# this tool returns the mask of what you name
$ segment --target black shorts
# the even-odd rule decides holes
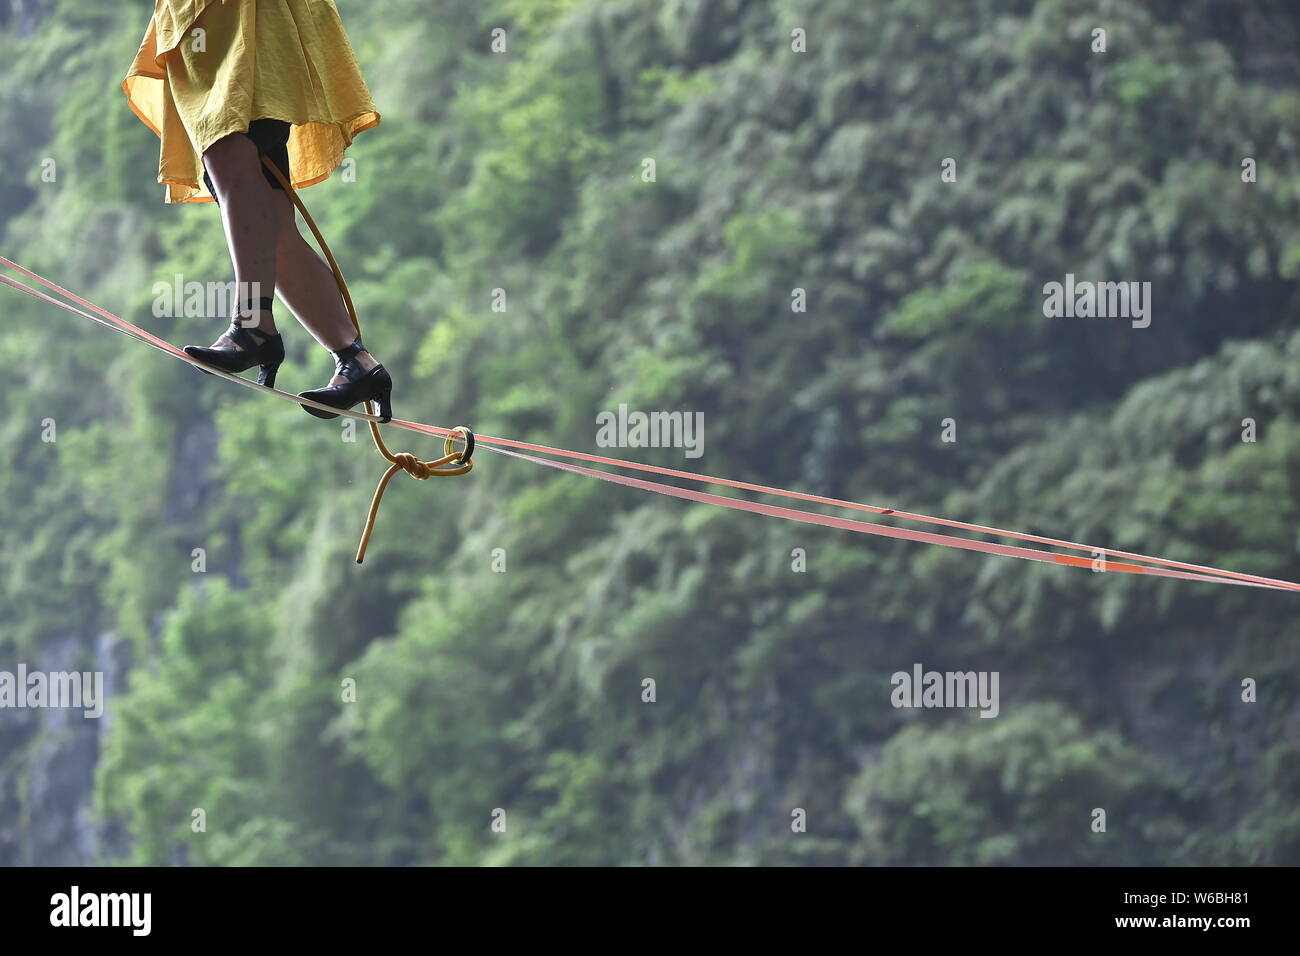
[[[289,123],[274,119],[259,119],[251,122],[246,135],[251,139],[258,149],[259,156],[266,155],[282,173],[287,181],[291,181],[287,148],[287,143],[291,128]],[[283,190],[282,186],[271,170],[262,165],[262,172],[273,189]],[[205,169],[203,177],[205,185],[216,201],[216,191]]]

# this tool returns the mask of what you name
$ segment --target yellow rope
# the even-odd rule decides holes
[[[370,507],[355,559],[358,564],[362,563],[373,529],[380,504],[388,483],[397,471],[403,470],[416,480],[425,480],[431,477],[448,477],[466,474],[473,469],[472,455],[474,447],[473,433],[463,425],[453,429],[465,441],[465,447],[459,451],[454,450],[456,435],[448,435],[444,444],[444,456],[430,461],[424,461],[408,453],[392,454],[385,443],[376,422],[369,420],[368,425],[376,448],[390,464],[377,486]],[[269,158],[263,155],[260,160],[272,172],[311,230],[331,269],[345,304],[350,319],[359,337],[362,332],[346,282],[325,240],[307,209],[281,171]],[[365,407],[368,414],[377,415],[379,411],[366,401]]]

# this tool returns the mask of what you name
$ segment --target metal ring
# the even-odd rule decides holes
[[[447,435],[444,444],[444,455],[450,455],[454,453],[455,433],[459,433],[463,438],[465,445],[464,450],[459,453],[457,461],[464,465],[470,463],[475,447],[475,438],[471,429],[466,426],[457,426],[451,430],[452,434]]]

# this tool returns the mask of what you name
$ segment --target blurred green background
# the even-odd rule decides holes
[[[367,439],[211,378],[56,309],[3,289],[4,372],[0,375],[0,667],[103,669],[114,693],[100,722],[53,711],[0,711],[0,862],[198,864],[1300,864],[1300,624],[1296,595],[1040,566],[723,512],[483,455],[471,477],[423,484],[395,479],[364,567],[350,557],[380,464]],[[1300,296],[1300,8],[1289,2],[1014,0],[340,0],[340,9],[384,121],[350,149],[357,173],[303,191],[349,279],[369,345],[394,373],[398,416],[595,452],[596,414],[619,406],[704,412],[706,451],[616,449],[624,457],[1286,578],[1300,578]],[[162,205],[155,136],[132,115],[119,88],[152,10],[149,2],[0,1],[0,252],[177,343],[208,343],[226,318],[154,320],[152,283],[232,278],[216,207]],[[889,674],[912,667],[1001,672],[1001,716],[891,708]],[[1153,283],[1153,324],[1043,317],[1042,285],[1065,276]],[[322,385],[332,361],[293,325],[281,388]],[[393,432],[394,447],[433,458],[439,443]],[[943,158],[957,159],[958,182],[940,182]],[[1243,158],[1257,160],[1258,183],[1242,183]],[[806,289],[807,313],[791,313],[792,289]],[[1244,678],[1258,682],[1258,703],[1240,701]],[[657,681],[657,703],[641,702],[642,679]],[[791,832],[792,809],[807,811],[807,833]]]

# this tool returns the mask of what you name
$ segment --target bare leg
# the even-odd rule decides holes
[[[277,222],[276,264],[277,294],[304,328],[327,350],[339,350],[351,344],[357,335],[329,265],[308,243],[298,230],[294,207],[288,196],[280,190],[270,190]],[[367,351],[359,354],[356,359],[366,371],[379,364]],[[346,380],[336,374],[329,385],[340,384]]]
[[[260,288],[258,295],[274,295],[277,278],[277,234],[279,222],[271,202],[271,189],[263,175],[257,148],[249,137],[239,132],[223,137],[204,152],[204,164],[218,196],[236,281],[238,309],[255,288]],[[245,328],[271,336],[277,332],[270,311],[253,308],[245,321]],[[224,333],[213,346],[238,347]]]

